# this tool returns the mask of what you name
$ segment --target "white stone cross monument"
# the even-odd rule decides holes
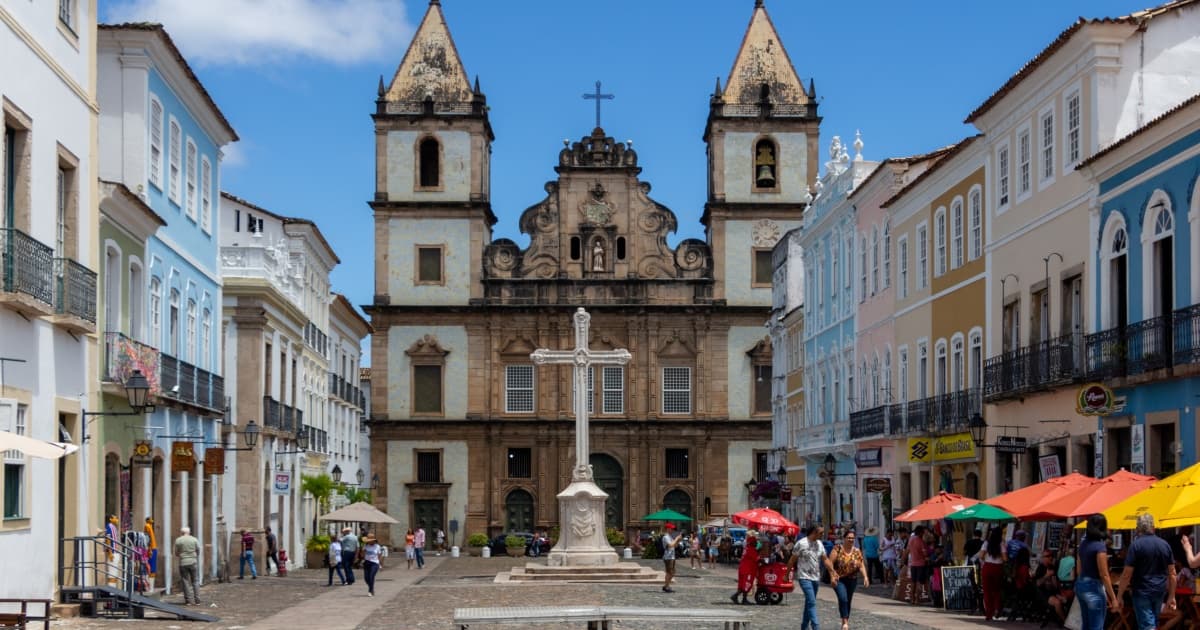
[[[575,347],[571,350],[538,349],[530,355],[535,365],[568,364],[573,366],[574,398],[574,410],[576,423],[575,462],[570,485],[557,495],[559,502],[560,530],[559,540],[550,553],[549,562],[550,566],[591,566],[616,564],[619,558],[607,540],[605,529],[605,505],[608,495],[595,485],[589,460],[590,455],[588,425],[588,370],[595,365],[624,365],[632,359],[629,350],[589,351],[589,330],[590,316],[581,306],[574,315]]]

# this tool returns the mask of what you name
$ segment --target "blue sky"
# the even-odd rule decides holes
[[[492,206],[499,219],[493,235],[527,243],[516,227],[519,212],[542,199],[564,137],[576,140],[591,132],[595,106],[581,98],[599,79],[617,98],[604,104],[603,127],[618,140],[632,139],[653,197],[677,213],[680,229],[671,242],[704,235],[699,220],[706,198],[706,161],[702,133],[716,77],[724,84],[754,6],[754,0],[443,0],[443,10],[468,74],[481,80],[496,137],[493,147]],[[315,219],[343,262],[333,273],[333,286],[356,304],[370,303],[373,292],[372,216],[367,203],[374,191],[372,114],[379,75],[391,78],[428,3],[417,0],[100,0],[101,21],[162,21],[243,140],[229,151],[221,176],[224,189],[277,213]],[[802,80],[814,79],[820,103],[822,163],[834,134],[848,141],[861,129],[867,160],[926,152],[974,133],[961,120],[1077,17],[1120,16],[1145,7],[1148,0],[1009,0],[1001,3],[960,0],[825,2],[767,0],[766,7]]]

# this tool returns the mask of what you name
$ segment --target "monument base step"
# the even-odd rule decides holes
[[[599,566],[577,566],[561,567],[530,563],[522,567],[514,567],[510,571],[497,574],[496,583],[587,583],[647,583],[662,582],[665,576],[663,572],[654,570],[636,563],[623,562],[615,565]]]

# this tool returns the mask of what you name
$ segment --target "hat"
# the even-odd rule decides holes
[[[869,527],[865,530],[864,536],[874,536],[878,534],[878,529],[873,526]]]
[[[353,531],[351,527],[345,527],[342,529],[342,533],[349,533]]]
[[[1024,530],[1019,530],[1015,532],[1014,537],[1015,538],[1019,540],[1023,540],[1025,539],[1027,534]]]
[[[672,523],[667,523],[664,528],[671,530],[673,530],[677,527]]]

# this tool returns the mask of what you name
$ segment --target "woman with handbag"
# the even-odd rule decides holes
[[[830,558],[837,575],[830,577],[834,580],[835,592],[837,597],[840,616],[842,621],[841,630],[848,630],[852,598],[857,587],[859,577],[862,577],[864,587],[869,587],[869,578],[866,571],[865,559],[861,550],[855,546],[856,535],[853,530],[849,530],[844,533],[841,545],[835,546]]]

